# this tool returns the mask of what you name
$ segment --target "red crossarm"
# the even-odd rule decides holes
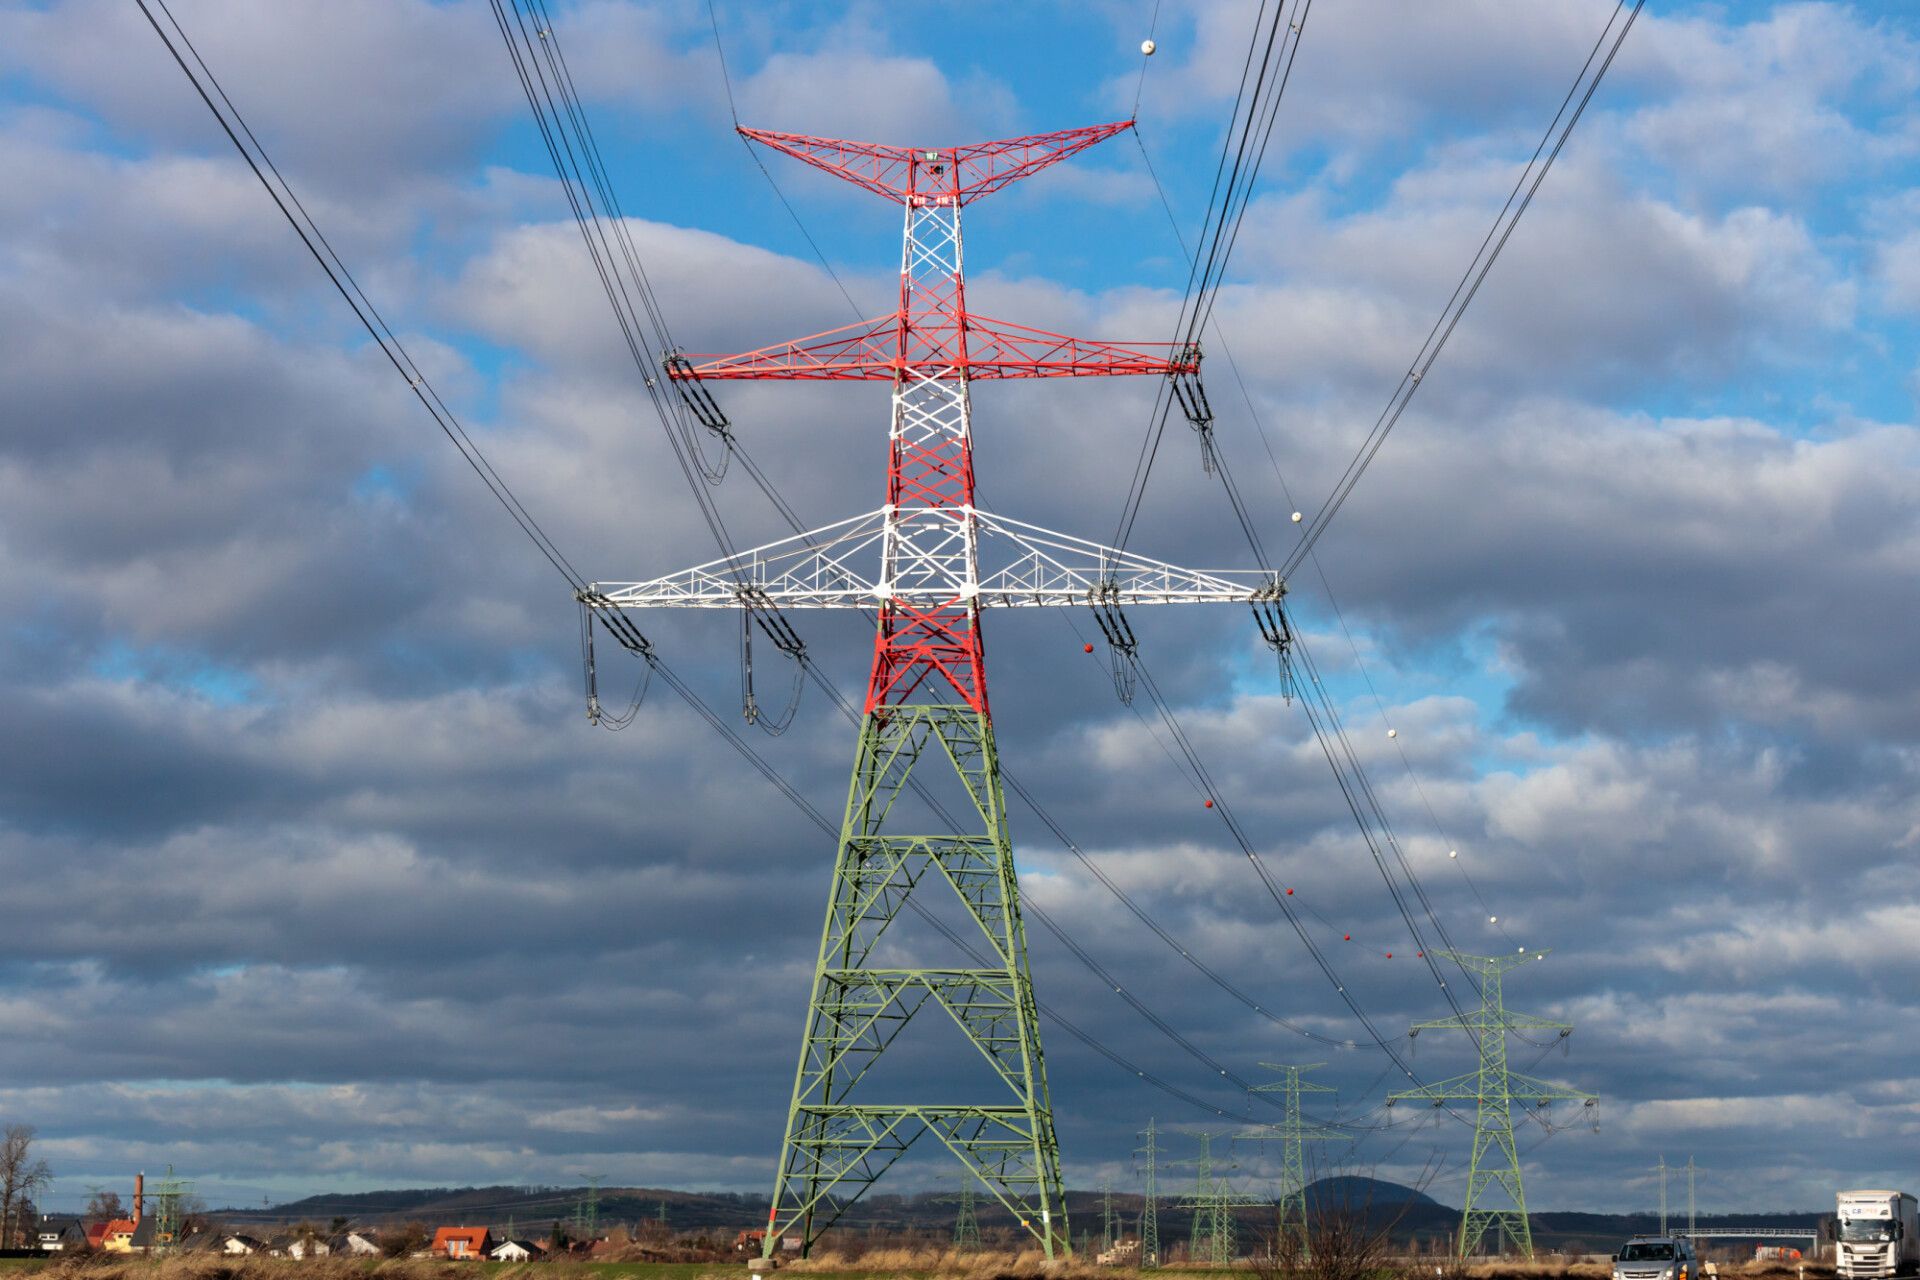
[[[1191,350],[1164,343],[1114,343],[1072,338],[967,312],[962,322],[969,339],[965,370],[971,379],[1170,374],[1197,371],[1199,358]],[[911,371],[921,363],[900,357],[902,321],[898,313],[767,348],[734,356],[689,356],[668,366],[668,375],[674,379],[781,380],[893,380],[897,372]],[[957,366],[936,346],[924,370],[937,376],[950,376]]]
[[[957,147],[920,149],[828,139],[739,127],[740,135],[813,165],[902,204],[910,199],[939,200],[964,204],[998,190],[1131,127],[1131,120],[1098,126]]]

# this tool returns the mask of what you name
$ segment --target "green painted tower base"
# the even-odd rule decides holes
[[[1037,1240],[1048,1257],[1064,1256],[1069,1248],[1060,1172],[992,730],[988,718],[968,706],[908,704],[881,708],[864,719],[769,1220],[768,1252],[784,1234],[799,1236],[803,1253],[885,1171],[928,1135],[958,1158]],[[997,1096],[962,1102],[939,1098],[881,1105],[861,1101],[861,1084],[918,1015],[951,1020],[989,1068]],[[988,962],[984,967],[904,968],[874,963],[883,939],[915,893],[952,896],[965,916],[963,937]],[[965,801],[953,818],[959,833],[903,834],[886,829],[916,769],[957,775]]]

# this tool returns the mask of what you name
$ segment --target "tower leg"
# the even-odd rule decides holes
[[[1048,1258],[1069,1250],[1059,1163],[993,737],[988,717],[969,706],[912,704],[878,707],[863,722],[773,1198],[766,1249],[770,1253],[781,1233],[798,1233],[807,1252],[849,1206],[915,1143],[929,1134],[948,1149],[1038,1241]],[[990,1067],[995,1084],[991,1099],[877,1105],[860,1102],[862,1080],[921,1012],[950,1018]],[[874,964],[877,946],[915,892],[955,895],[964,913],[961,935],[987,962],[980,967],[900,968]],[[956,772],[967,801],[954,820],[959,831],[932,835],[893,833],[888,820],[916,768]]]

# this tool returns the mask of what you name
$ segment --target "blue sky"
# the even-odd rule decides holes
[[[832,852],[732,751],[658,688],[623,735],[585,723],[572,603],[359,332],[129,4],[0,3],[0,492],[0,851],[17,923],[0,942],[0,1118],[38,1125],[63,1205],[169,1163],[218,1201],[390,1186],[575,1181],[767,1189]],[[1841,1184],[1903,1183],[1914,1129],[1915,839],[1916,315],[1920,313],[1920,31],[1901,5],[1651,5],[1458,334],[1294,590],[1298,618],[1409,859],[1462,946],[1553,950],[1508,987],[1515,1005],[1579,1028],[1538,1070],[1602,1096],[1602,1126],[1524,1139],[1535,1208],[1650,1205],[1649,1164],[1698,1159],[1712,1210],[1817,1207]],[[712,558],[712,544],[653,426],[484,4],[177,2],[175,11],[330,238],[540,521],[593,579],[634,580]],[[1611,9],[1592,2],[1318,4],[1217,311],[1247,392],[1209,352],[1221,444],[1269,545],[1291,545],[1293,507],[1317,508],[1418,347]],[[1164,1],[1143,83],[1139,50],[1154,5],[716,6],[741,121],[772,129],[935,146],[1126,118],[1133,110],[1176,217],[1193,237],[1255,15],[1238,0]],[[555,9],[633,233],[674,330],[693,350],[738,351],[848,322],[846,301],[732,131],[706,5],[599,2]],[[1059,617],[992,617],[987,634],[1002,756],[1093,859],[1236,985],[1337,1040],[1359,1032],[1156,740]],[[1171,609],[1135,620],[1147,661],[1265,856],[1326,934],[1359,938],[1342,973],[1385,1028],[1441,1013],[1309,730],[1242,618]],[[1185,271],[1138,145],[1127,134],[967,210],[969,298],[982,313],[1061,332],[1152,341],[1170,330]],[[998,512],[1089,538],[1113,528],[1153,388],[1087,381],[976,390],[981,492]],[[1187,1037],[1246,1076],[1302,1050],[1179,964],[1016,806],[1025,890]],[[735,386],[720,392],[749,449],[814,525],[873,509],[882,495],[885,394],[866,387]],[[1069,1183],[1130,1185],[1134,1129],[1204,1119],[1044,1026]],[[899,263],[898,209],[774,155],[766,167],[861,308],[885,311]],[[1245,544],[1189,438],[1177,433],[1151,485],[1132,547],[1185,565],[1246,567]],[[1037,933],[1040,995],[1130,1058],[1237,1115],[1248,1106]],[[819,809],[838,810],[853,740],[838,712],[810,694],[786,737],[753,740]],[[660,616],[645,629],[714,707],[739,705],[732,621]],[[1458,1203],[1465,1151],[1458,1127],[1370,1134],[1356,1157],[1407,1177],[1438,1154],[1437,1198]],[[844,689],[859,685],[868,641],[852,618],[806,617],[808,647]],[[1342,1115],[1378,1115],[1380,1054],[1330,1050]],[[738,475],[715,492],[745,542],[781,536],[775,516]],[[1463,1050],[1421,1038],[1422,1069],[1464,1070]]]

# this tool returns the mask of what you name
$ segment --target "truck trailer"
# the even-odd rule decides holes
[[[1920,1270],[1920,1219],[1913,1194],[1882,1189],[1838,1192],[1836,1216],[1837,1251],[1836,1268],[1841,1280],[1858,1280],[1911,1275]]]

